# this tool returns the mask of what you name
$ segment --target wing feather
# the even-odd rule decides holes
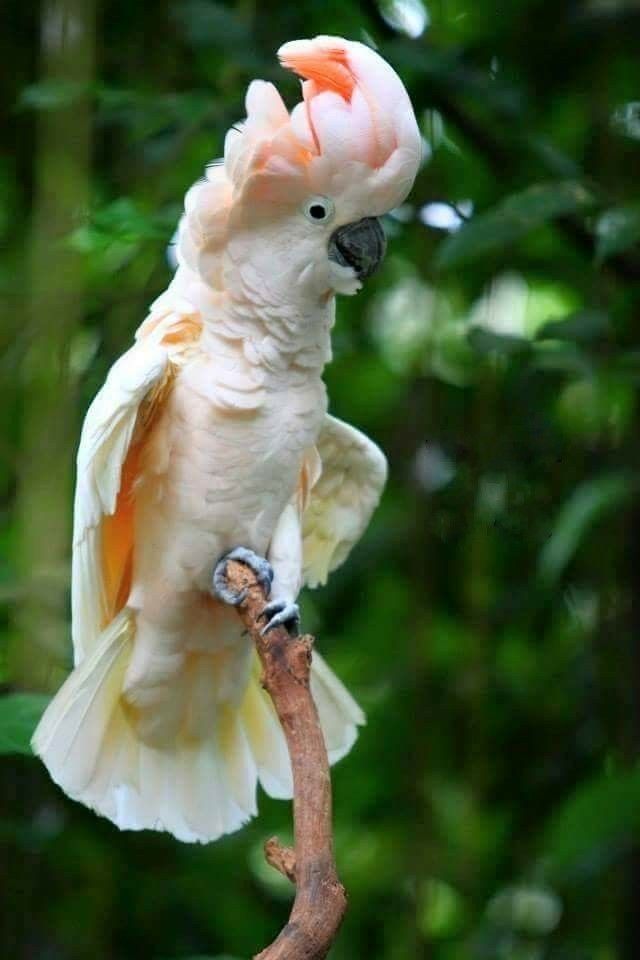
[[[379,500],[386,481],[387,471],[386,458],[376,444],[355,428],[333,417],[327,415],[318,439],[317,448],[321,464],[321,475],[311,490],[303,517],[303,571],[306,584],[311,587],[325,583],[328,575],[345,560],[352,548],[362,535]]]
[[[157,342],[141,339],[112,366],[103,386],[89,408],[83,426],[77,460],[77,478],[74,513],[72,580],[72,633],[76,666],[93,649],[102,630],[113,618],[125,601],[132,554],[132,488],[136,478],[141,436],[150,422],[151,413],[171,376],[171,365],[168,350]]]

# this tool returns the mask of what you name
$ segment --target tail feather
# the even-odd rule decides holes
[[[127,661],[127,653],[132,635],[132,622],[124,610],[114,620],[104,632],[101,641],[80,666],[73,670],[46,711],[32,739],[32,747],[43,759],[53,779],[74,799],[90,787],[93,777],[96,757],[101,750],[115,701],[119,695]]]
[[[293,789],[291,769],[285,737],[270,698],[262,688],[260,682],[260,666],[256,655],[253,656],[251,673],[241,708],[241,716],[262,787],[269,796],[279,799],[288,799],[292,797]]]
[[[318,652],[314,650],[310,680],[311,691],[317,708],[330,762],[335,763],[347,754],[357,738],[357,728],[365,723],[365,716],[362,710],[334,672],[329,667]]]
[[[121,697],[124,678],[130,660],[135,632],[134,613],[125,608],[103,632],[94,651],[77,666],[47,709],[32,739],[33,750],[41,756],[53,779],[65,792],[114,822],[120,829],[151,829],[169,831],[181,840],[207,842],[238,829],[256,812],[256,788],[258,779],[269,796],[288,798],[292,796],[292,778],[285,738],[269,697],[260,687],[257,657],[254,661],[241,705],[217,704],[212,715],[210,732],[196,737],[187,731],[165,746],[150,745],[139,738]],[[361,710],[319,655],[314,652],[311,683],[332,763],[345,754],[355,740],[357,726],[365,721]]]
[[[291,799],[293,791],[291,769],[285,737],[270,698],[259,683],[260,669],[256,656],[253,665],[252,681],[248,685],[242,708],[242,717],[256,763],[261,784],[267,795],[280,799]],[[335,763],[348,753],[357,737],[357,728],[365,723],[365,715],[354,699],[317,651],[313,650],[310,678],[311,690],[318,712],[330,762]]]
[[[230,705],[223,705],[218,720],[218,743],[222,759],[225,782],[232,797],[239,807],[253,815],[257,813],[256,798],[257,769],[256,763],[242,718],[238,710]]]

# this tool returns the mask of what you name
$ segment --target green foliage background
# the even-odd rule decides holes
[[[287,915],[291,890],[261,862],[261,841],[291,828],[288,805],[261,798],[261,816],[241,832],[208,847],[186,847],[163,835],[121,833],[60,794],[26,747],[38,712],[69,667],[68,584],[73,458],[83,411],[170,274],[165,255],[185,190],[221,150],[225,130],[243,115],[243,92],[252,77],[274,79],[293,103],[296,82],[277,68],[274,50],[287,39],[330,32],[375,43],[405,79],[422,126],[428,157],[408,204],[387,222],[391,248],[385,267],[357,298],[341,301],[328,382],[332,410],[374,436],[391,459],[389,490],[364,542],[327,588],[304,599],[304,622],[367,711],[369,720],[353,753],[335,769],[336,849],[351,906],[332,959],[635,960],[640,954],[640,659],[640,523],[638,429],[640,270],[640,9],[632,0],[447,0],[376,2],[217,3],[210,0],[41,0],[5,0],[0,12],[2,130],[0,134],[0,287],[2,303],[0,478],[2,503],[0,765],[1,871],[0,954],[18,960],[184,960],[198,956],[247,958],[267,943]]]

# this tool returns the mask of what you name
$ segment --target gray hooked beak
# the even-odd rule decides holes
[[[384,257],[386,249],[386,237],[380,221],[375,217],[367,217],[356,222],[344,225],[336,229],[330,237],[328,248],[328,258],[343,266],[351,266],[355,271],[358,279],[363,280],[372,275],[376,270]]]

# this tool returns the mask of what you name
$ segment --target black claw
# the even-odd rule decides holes
[[[262,618],[268,619],[267,625],[260,631],[263,636],[273,629],[279,626],[284,626],[290,634],[294,636],[298,634],[299,630],[300,618],[299,608],[296,603],[280,600],[275,600],[266,604],[260,616]]]
[[[236,606],[242,603],[248,594],[246,589],[236,592],[229,589],[227,581],[227,564],[231,559],[247,564],[251,569],[268,597],[274,576],[273,570],[267,560],[248,549],[243,547],[236,547],[221,558],[215,568],[213,578],[213,590],[216,596],[225,603]]]

